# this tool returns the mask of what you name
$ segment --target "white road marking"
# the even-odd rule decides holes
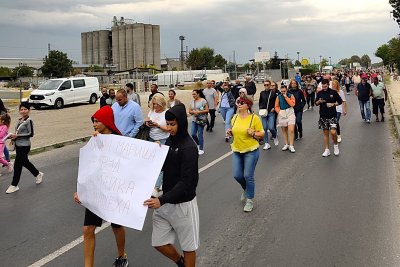
[[[67,252],[83,242],[83,237],[81,236],[64,246],[34,263],[28,266],[29,267],[40,267],[46,264]],[[227,153],[209,163],[203,167],[199,169],[199,173],[201,173],[211,167],[233,154],[233,152],[231,151]],[[105,222],[101,227],[97,228],[95,232],[96,234],[102,231],[107,228],[112,224],[108,222]]]

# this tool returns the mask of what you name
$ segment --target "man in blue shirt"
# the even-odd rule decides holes
[[[127,92],[123,89],[119,89],[116,94],[116,103],[113,104],[112,107],[114,114],[114,121],[116,126],[123,136],[126,136],[134,138],[137,135],[139,128],[143,123],[143,114],[139,105],[135,102],[127,99]]]

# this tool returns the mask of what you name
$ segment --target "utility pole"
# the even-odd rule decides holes
[[[48,44],[48,57],[49,55],[51,50],[51,46],[49,42]]]
[[[184,68],[184,50],[183,41],[185,40],[185,36],[181,35],[180,37],[179,35],[179,39],[181,43],[180,59],[181,63],[181,70],[185,69]]]

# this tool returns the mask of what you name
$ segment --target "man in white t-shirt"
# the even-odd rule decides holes
[[[219,95],[217,91],[212,87],[213,83],[211,81],[207,81],[207,86],[203,91],[205,98],[209,107],[210,121],[209,123],[208,118],[207,119],[207,124],[206,131],[212,132],[213,130],[216,114],[215,116],[216,110],[216,108],[218,104]]]
[[[379,122],[378,113],[378,108],[381,114],[381,120],[383,123],[384,119],[384,113],[385,113],[384,109],[385,103],[387,100],[388,94],[387,96],[387,91],[385,85],[381,82],[379,82],[379,78],[378,77],[374,77],[373,79],[373,83],[371,84],[372,92],[372,97],[373,113],[376,117],[376,121]]]

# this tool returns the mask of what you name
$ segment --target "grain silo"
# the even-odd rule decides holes
[[[100,30],[99,33],[99,59],[98,64],[101,66],[105,65],[103,64],[108,64],[109,58],[110,44],[111,46],[109,39],[109,31],[107,30]]]
[[[152,28],[152,34],[153,34],[152,38],[153,56],[153,63],[156,68],[161,69],[161,63],[160,44],[160,26],[158,25],[153,25]]]
[[[87,40],[86,42],[87,37],[87,33],[81,33],[81,41],[82,57],[82,64],[87,64],[88,59],[87,46]]]
[[[113,27],[112,30],[112,63],[115,67],[116,65],[118,70],[119,68],[119,31],[118,27]]]
[[[144,67],[145,61],[145,53],[144,55],[145,49],[145,44],[144,40],[145,36],[144,29],[144,24],[140,23],[136,23],[132,25],[134,26],[133,36],[134,40],[135,67]]]
[[[154,64],[153,59],[153,40],[152,25],[148,24],[145,24],[144,27],[144,32],[145,56],[145,61],[144,65],[147,66],[151,64]]]
[[[93,64],[93,32],[88,32],[87,35],[87,64]]]
[[[134,67],[134,45],[133,40],[134,42],[133,33],[133,24],[128,24],[125,26],[126,30],[126,53],[127,65],[127,69],[133,69]]]
[[[127,63],[126,56],[126,27],[127,26],[123,25],[118,28],[119,32],[119,65],[118,69],[121,70],[125,70],[126,68]]]
[[[91,64],[96,65],[98,65],[99,59],[99,31],[94,31],[93,34],[93,56]]]

